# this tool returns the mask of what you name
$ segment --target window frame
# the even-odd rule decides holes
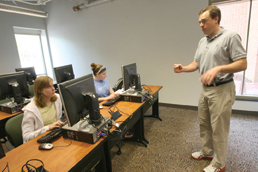
[[[41,48],[42,59],[44,64],[45,73],[39,74],[38,75],[38,76],[45,75],[50,77],[54,79],[52,80],[56,79],[54,77],[54,73],[52,59],[50,55],[50,54],[47,36],[46,35],[46,31],[41,29],[24,28],[22,27],[13,27],[14,33],[14,37],[15,35],[15,34],[28,35],[34,35],[39,36]]]
[[[248,2],[246,1],[250,2],[249,10],[249,14],[247,28],[247,38],[245,47],[246,51],[247,52],[248,52],[249,36],[250,26],[251,16],[250,18],[252,11],[252,2],[256,0],[209,0],[209,5],[215,4],[214,5],[218,4],[222,4],[223,2],[223,4],[228,3],[238,2],[242,1],[243,2]],[[258,96],[244,95],[243,94],[245,83],[245,75],[246,71],[243,71],[243,76],[242,83],[241,94],[243,95],[236,95],[236,100],[240,100],[253,101],[258,101]]]

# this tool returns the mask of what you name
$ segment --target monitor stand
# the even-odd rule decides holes
[[[107,132],[108,124],[110,121],[111,118],[110,117],[102,116],[103,117],[100,123],[94,126],[91,124],[89,124],[87,120],[81,120],[77,123],[71,127],[68,126],[68,124],[62,127],[63,133],[63,137],[69,139],[75,140],[92,144],[96,143],[100,138],[102,136],[100,135],[105,129]]]

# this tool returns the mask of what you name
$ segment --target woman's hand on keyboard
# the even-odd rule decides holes
[[[65,125],[65,122],[59,121],[55,122],[54,123],[49,125],[49,129],[51,130],[55,128],[59,128]]]

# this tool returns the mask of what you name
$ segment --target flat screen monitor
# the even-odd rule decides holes
[[[14,101],[19,104],[23,102],[23,97],[29,97],[29,90],[28,88],[26,76],[24,71],[22,72],[17,72],[6,74],[1,74],[0,77],[0,100],[6,99],[10,99],[13,97],[14,97]]]
[[[141,83],[140,76],[137,72],[137,68],[136,63],[131,63],[133,64],[123,65],[121,68],[122,72],[123,84],[123,88],[125,91],[129,89],[129,88],[133,88],[138,91],[141,91]]]
[[[29,85],[33,85],[35,80],[37,76],[35,72],[35,68],[33,67],[28,67],[24,68],[16,68],[15,71],[17,72],[24,71]]]
[[[57,84],[60,83],[70,80],[75,78],[72,65],[70,65],[72,64],[63,66],[55,67],[54,69],[56,78]]]
[[[98,97],[96,93],[95,88],[94,82],[92,74],[90,74],[58,84],[59,91],[64,109],[67,121],[69,126],[71,127],[82,119],[89,114],[90,118],[90,122],[93,123],[97,124],[101,121],[101,117],[99,107]]]

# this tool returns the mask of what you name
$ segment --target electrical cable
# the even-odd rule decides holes
[[[9,169],[9,168],[8,161],[5,167],[2,171],[3,172],[6,170],[4,169],[8,169],[8,172],[10,172]]]
[[[67,147],[71,145],[72,144],[72,140],[70,139],[69,138],[70,142],[68,145],[60,146],[55,146],[52,148],[63,147]]]
[[[44,164],[43,161],[42,161],[38,159],[31,159],[29,160],[22,166],[21,171],[24,172],[25,172],[24,169],[24,167],[26,167],[28,171],[28,172],[32,172],[32,169],[29,167],[27,166],[30,166],[34,168],[33,172],[39,172],[43,172],[44,168]],[[34,166],[28,163],[32,161],[37,161],[41,162],[42,165],[40,167],[42,166],[41,170],[39,171],[38,168],[37,168]]]
[[[151,88],[146,85],[144,84],[142,85],[145,90],[149,91],[151,95],[152,93],[153,95],[153,91],[150,89]],[[147,87],[149,89],[145,89],[144,87]]]
[[[133,112],[132,114],[132,112],[129,108],[125,107],[119,107],[119,108],[115,105],[113,105],[109,107],[109,113],[114,112],[115,112],[115,110],[116,108],[118,112],[119,110],[119,112],[124,114],[130,117],[131,119],[132,117]],[[130,111],[131,113],[131,115],[120,110],[122,108],[124,108]],[[110,108],[115,108],[113,110]]]

